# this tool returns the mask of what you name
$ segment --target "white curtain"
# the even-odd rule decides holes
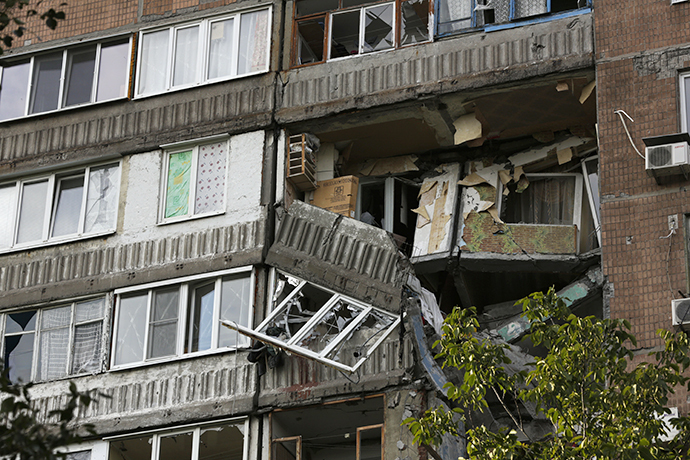
[[[268,24],[268,10],[263,10],[241,15],[240,38],[239,50],[238,75],[265,70],[267,66]]]
[[[521,193],[514,193],[516,202],[515,214],[510,218],[512,222],[519,222],[535,224],[572,225],[573,221],[575,188],[575,177],[554,177],[541,179],[530,178],[529,186]]]
[[[198,81],[198,54],[199,32],[199,26],[195,26],[177,30],[175,40],[175,50],[173,80],[173,86],[188,85]]]
[[[16,187],[13,183],[11,186],[0,187],[0,248],[6,248],[11,246],[13,241],[15,208],[16,204]]]
[[[169,30],[163,30],[161,31],[144,34],[142,40],[141,67],[138,94],[151,94],[165,91],[167,86],[166,75],[168,56]]]
[[[221,21],[211,23],[210,37],[209,56],[208,72],[207,79],[213,79],[230,76],[233,72],[232,65],[234,22],[233,18]]]

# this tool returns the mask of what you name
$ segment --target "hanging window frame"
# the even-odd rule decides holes
[[[230,140],[228,133],[180,143],[162,145],[163,156],[160,185],[159,215],[158,224],[167,224],[194,219],[220,215],[226,213],[227,184],[229,184],[229,166],[230,158],[229,154]],[[216,177],[223,182],[219,186],[219,192],[221,196],[217,198],[218,204],[214,205],[214,209],[197,211],[196,206],[199,192],[197,188],[200,175],[200,158],[203,150],[208,147],[223,149],[218,158],[223,161],[222,168],[225,172]],[[184,154],[190,152],[191,157],[189,167],[189,172],[186,211],[175,211],[170,215],[171,206],[178,209],[180,207],[170,203],[171,199],[171,181],[176,182],[175,178],[171,176],[171,160],[173,156]],[[179,192],[185,192],[180,187]]]
[[[249,418],[245,417],[234,417],[193,424],[180,425],[172,429],[159,429],[149,430],[121,435],[105,437],[102,440],[108,443],[108,450],[117,449],[117,443],[123,443],[132,440],[144,440],[144,443],[151,446],[151,460],[164,460],[161,456],[161,439],[188,434],[192,435],[192,452],[191,458],[199,458],[199,449],[203,443],[201,437],[205,431],[214,431],[221,427],[238,427],[243,436],[242,445],[242,460],[249,460],[250,426]]]
[[[339,60],[369,54],[403,48],[422,43],[428,43],[433,41],[433,34],[434,0],[422,0],[428,3],[428,8],[426,20],[427,37],[423,40],[417,40],[411,43],[404,44],[401,36],[403,28],[403,5],[410,4],[411,0],[368,0],[357,1],[355,6],[343,6],[346,0],[331,0],[336,3],[337,7],[327,7],[314,13],[299,14],[296,3],[293,12],[293,26],[291,46],[291,67],[299,67],[317,64],[333,60]],[[372,9],[379,8],[384,5],[393,5],[393,11],[392,26],[393,42],[392,46],[379,50],[364,51],[366,16],[366,12]],[[350,14],[359,11],[358,52],[352,55],[332,57],[332,44],[333,18],[339,15]],[[315,59],[311,62],[300,62],[301,46],[303,41],[300,32],[300,24],[312,23],[321,24],[323,29],[322,55],[320,59]]]
[[[119,200],[122,160],[118,160],[91,165],[84,167],[8,181],[0,182],[0,201],[4,202],[5,208],[0,202],[0,253],[10,252],[112,234],[116,232],[119,209]],[[90,188],[98,178],[94,176],[98,170],[111,170],[105,178],[110,181],[100,193],[107,193],[109,198],[115,200],[115,206],[106,210],[107,222],[99,228],[97,224],[100,214],[96,214],[96,220],[89,223],[89,216],[93,216],[89,200],[98,196],[89,194],[99,192]],[[67,189],[64,185],[67,181],[82,178],[78,222],[74,222],[73,210],[64,207],[65,201],[70,199],[68,194],[62,195]],[[66,218],[72,228],[76,225],[75,231],[57,230],[60,234],[56,233],[56,222],[64,223]],[[25,223],[23,219],[31,218],[37,214],[41,215],[38,227],[35,221]],[[29,189],[41,184],[45,184],[45,191],[29,192]],[[37,202],[32,195],[37,195]],[[39,209],[29,209],[33,206]],[[31,234],[25,237],[27,231]]]
[[[109,306],[112,302],[112,295],[102,295],[79,298],[71,301],[40,305],[13,311],[6,312],[0,315],[0,355],[5,363],[12,362],[8,354],[8,338],[22,336],[33,335],[31,351],[31,360],[28,380],[22,375],[18,376],[24,383],[49,381],[104,372],[107,335],[106,326],[109,319]],[[42,344],[43,336],[59,329],[68,329],[68,347],[64,364],[64,375],[42,377],[40,366],[44,358]],[[88,362],[79,364],[75,361],[79,331],[101,324],[96,342],[98,346],[94,351],[94,355]],[[26,324],[33,323],[32,329],[15,330],[8,332],[8,318],[14,315],[19,316],[33,313],[32,319]],[[70,307],[70,314],[69,323],[60,325],[50,324],[50,312]],[[97,316],[90,316],[79,318],[78,306],[92,304],[100,301],[101,307],[101,313]],[[10,380],[16,382],[12,372],[12,368],[10,364]],[[55,347],[46,347],[48,353],[55,352]],[[75,370],[76,364],[80,367]]]
[[[494,11],[492,8],[483,8],[490,0],[435,0],[437,13],[437,18],[434,28],[434,37],[441,37],[483,29],[489,31],[504,29],[526,24],[547,21],[563,17],[585,13],[591,11],[591,0],[577,0],[578,3],[584,3],[576,8],[553,12],[552,0],[544,0],[545,11],[531,15],[519,16],[517,2],[523,0],[504,0],[507,4],[507,17],[505,21],[497,22],[495,20],[488,22],[486,17],[480,17],[483,11],[488,10]],[[470,12],[469,16],[442,22],[442,4],[449,1],[456,2],[465,2]],[[449,24],[469,21],[468,25],[455,28]],[[445,25],[451,26],[443,31]]]
[[[274,294],[271,298],[277,305],[257,328],[250,328],[228,321],[220,320],[224,326],[254,339],[295,354],[324,364],[344,372],[354,373],[364,364],[369,357],[388,337],[400,323],[401,317],[331,290],[292,276],[277,269],[273,279]],[[315,312],[304,314],[312,317],[305,320],[301,326],[285,340],[280,337],[269,335],[266,330],[274,326],[281,314],[287,319],[296,300],[305,295],[301,292],[306,286],[331,296]],[[389,323],[372,334],[360,348],[355,365],[347,365],[337,360],[342,347],[365,322],[376,315],[381,319],[389,320]],[[344,327],[327,342],[314,336],[316,328],[337,316],[337,309],[344,306],[349,311],[359,311],[353,318],[352,314],[349,322],[345,321]],[[276,280],[282,275],[294,288],[282,299],[278,298],[283,289]],[[301,344],[311,340],[325,347],[321,350],[316,352]],[[361,350],[373,337],[377,337],[363,354]],[[291,321],[286,319],[286,325]]]
[[[234,13],[170,26],[150,28],[140,31],[137,57],[136,82],[134,92],[134,98],[142,98],[179,90],[265,73],[269,71],[271,50],[272,5],[270,5]],[[243,20],[253,14],[266,12],[265,36],[263,38],[263,62],[255,63],[256,70],[243,71],[240,66],[241,62],[242,47],[246,42],[242,40],[242,30]],[[231,64],[228,74],[210,78],[211,60],[209,55],[212,51],[211,42],[215,33],[214,25],[219,24],[226,21],[232,21]],[[194,80],[175,84],[175,69],[177,64],[178,32],[198,28],[196,53],[184,53],[195,58],[194,70],[195,74]],[[148,91],[144,85],[147,67],[145,55],[147,38],[167,31],[165,50],[165,56],[155,53],[157,58],[165,57],[165,67],[161,73],[163,82],[153,81],[153,89]]]
[[[109,38],[95,42],[87,42],[65,48],[52,49],[27,56],[21,55],[9,57],[1,61],[0,70],[0,122],[35,116],[128,98],[130,89],[130,70],[132,59],[132,35]],[[82,87],[81,82],[71,80],[75,69],[73,57],[93,47],[94,55],[90,90],[87,100],[68,101],[72,83],[75,89]],[[122,69],[120,82],[121,90],[114,96],[109,85],[101,86],[105,81],[101,79],[112,75],[112,69],[104,69],[101,65],[112,65],[112,56],[108,59],[103,58],[104,50],[118,46],[126,46],[122,54],[125,67]],[[41,81],[40,64],[49,58],[60,59],[59,72],[47,86],[45,82]],[[57,92],[54,96],[55,107],[43,109],[36,107],[36,92],[40,87],[45,91],[54,90],[57,84]],[[5,82],[4,78],[23,65],[28,69],[18,76],[20,81]],[[5,116],[3,112],[8,105],[13,107],[10,115]],[[107,90],[108,96],[99,96],[102,90]],[[3,93],[2,86],[8,87],[8,93]]]
[[[114,291],[115,301],[114,317],[110,352],[111,370],[126,369],[162,362],[236,350],[249,347],[249,340],[239,335],[235,336],[236,344],[231,346],[220,346],[221,335],[220,322],[223,306],[223,283],[233,279],[243,279],[248,283],[246,304],[240,307],[239,315],[245,319],[249,328],[253,324],[254,304],[254,287],[256,283],[256,276],[252,266],[246,266],[226,270],[117,289]],[[177,306],[175,320],[175,336],[174,351],[160,356],[152,356],[152,340],[156,340],[152,330],[167,321],[168,326],[174,318],[168,317],[158,320],[154,319],[154,296],[163,291],[172,291],[177,288]],[[121,361],[120,340],[126,340],[128,336],[120,337],[125,332],[129,335],[128,324],[120,323],[123,309],[123,298],[145,297],[144,317],[140,331],[133,331],[137,336],[143,333],[143,337],[137,337],[141,345],[141,357],[137,359],[127,359]],[[191,316],[195,311],[197,298],[195,290],[214,285],[210,325],[211,329],[208,348],[193,351],[193,341],[192,337],[195,318]]]

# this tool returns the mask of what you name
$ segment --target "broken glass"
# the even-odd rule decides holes
[[[409,0],[401,3],[401,45],[406,45],[424,42],[429,40],[429,7],[428,0]]]
[[[305,20],[297,22],[297,30],[298,34],[297,38],[296,65],[300,65],[322,61],[324,56],[325,16],[317,18]]]
[[[323,13],[327,11],[333,10],[338,8],[338,0],[298,0],[295,2],[296,14],[295,12],[296,17],[306,16],[312,14]]]
[[[352,305],[340,300],[334,307],[330,308],[324,316],[304,334],[299,334],[304,337],[298,341],[297,345],[319,354],[344,331],[346,327],[352,323],[365,309]]]
[[[283,336],[290,340],[334,295],[313,285],[305,284],[301,290],[287,300],[275,313],[271,315],[272,320],[268,322],[265,326],[261,327],[260,331],[271,336]]]
[[[250,319],[251,303],[250,299],[251,293],[251,277],[247,277],[244,273],[239,275],[230,276],[223,278],[221,288],[221,305],[220,318],[240,324],[249,326],[251,323]],[[219,347],[234,347],[239,345],[246,344],[246,338],[238,336],[237,331],[232,331],[226,328],[220,328],[219,337]],[[216,320],[214,326],[218,325]]]
[[[172,355],[176,354],[177,332],[177,322],[179,306],[179,289],[176,285],[174,288],[162,289],[154,292],[152,313],[152,317],[149,326],[148,350],[147,357],[154,358]]]
[[[82,201],[84,185],[84,175],[79,176],[59,179],[57,186],[55,201],[56,201],[53,222],[52,237],[56,237],[74,234],[78,233],[82,205]]]
[[[13,382],[21,381],[26,382],[30,382],[32,368],[37,311],[36,310],[10,314],[6,316],[5,334],[4,355],[4,364],[9,370],[9,379]]]
[[[362,45],[362,52],[365,53],[389,49],[393,48],[394,44],[394,31],[393,27],[394,21],[394,5],[393,3],[376,6],[364,9],[365,20],[364,21],[364,42]]]
[[[232,460],[242,460],[244,455],[244,423],[238,424],[229,424],[210,427],[201,429],[200,434],[199,445],[198,460],[213,460],[217,459]]]
[[[346,338],[340,342],[340,346],[336,347],[328,353],[326,357],[352,368],[356,368],[360,363],[364,361],[373,350],[387,335],[396,321],[394,316],[380,312],[372,309],[354,331],[353,329]]]

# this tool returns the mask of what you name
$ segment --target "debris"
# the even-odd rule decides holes
[[[462,116],[453,123],[455,130],[454,141],[455,145],[459,145],[465,142],[477,139],[482,136],[482,124],[476,117],[474,113]]]
[[[560,165],[568,163],[572,158],[572,149],[568,148],[566,149],[559,150],[555,153],[557,153],[558,163]]]
[[[584,87],[580,96],[579,101],[582,104],[584,104],[590,96],[596,84],[596,80],[594,80],[588,84]]]
[[[415,163],[418,158],[414,155],[404,155],[406,156],[368,160],[361,166],[360,173],[364,176],[381,176],[393,174],[397,174],[419,170]]]

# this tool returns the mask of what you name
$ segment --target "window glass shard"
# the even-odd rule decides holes
[[[424,42],[429,40],[429,7],[428,0],[419,0],[409,1],[401,3],[401,45],[406,45]]]
[[[229,19],[211,23],[210,38],[208,72],[208,79],[214,79],[229,76],[233,73],[232,65],[233,47],[234,19]]]
[[[26,98],[28,90],[30,63],[31,62],[27,61],[10,66],[3,67],[2,72],[2,80],[0,88],[0,120],[4,120],[24,116],[26,108]]]
[[[242,460],[244,455],[244,435],[243,431],[244,423],[239,424],[231,424],[205,428],[201,429],[198,456],[198,460],[213,460],[217,459],[232,460]]]
[[[223,278],[222,285],[220,318],[226,320],[247,326],[251,324],[250,313],[252,309],[250,304],[251,286],[251,278],[243,275],[237,275]],[[220,328],[219,341],[219,347],[230,347],[247,344],[247,340],[236,332],[223,327],[224,328]]]
[[[393,48],[394,44],[394,35],[393,31],[394,17],[394,4],[386,4],[378,6],[371,7],[364,10],[364,40],[362,52],[366,53],[375,51],[379,51]]]
[[[307,334],[296,344],[299,346],[320,354],[327,346],[341,334],[347,326],[351,323],[363,312],[363,308],[352,305],[340,300],[325,315],[320,321],[311,328]]]
[[[91,169],[89,175],[89,180],[84,228],[84,233],[94,233],[107,231],[115,229],[117,212],[119,186],[118,188],[119,170],[119,165],[115,164]]]
[[[55,200],[56,201],[54,214],[52,234],[53,237],[69,235],[78,233],[79,229],[79,222],[81,213],[84,184],[84,176],[61,179],[58,182]]]
[[[173,217],[188,215],[190,188],[190,180],[192,156],[192,150],[169,155],[169,161],[165,213],[166,218]]]
[[[69,51],[67,56],[66,81],[66,86],[64,90],[63,105],[66,107],[90,102],[92,94],[96,56],[96,45],[93,46]]]
[[[46,197],[48,190],[48,180],[37,182],[24,184],[21,201],[21,208],[19,218],[19,225],[17,237],[17,243],[24,243],[38,241],[43,238],[43,230],[45,217],[46,203]]]
[[[12,382],[19,382],[17,381],[29,382],[31,378],[32,365],[33,359],[36,319],[37,311],[27,311],[23,312],[6,315],[5,337],[3,361],[9,369],[9,377]]]
[[[283,335],[288,338],[293,337],[334,295],[313,285],[306,284],[298,294],[286,302],[271,322],[260,331],[272,336],[278,336]]]

